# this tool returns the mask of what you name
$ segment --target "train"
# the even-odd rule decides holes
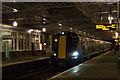
[[[53,63],[57,63],[59,65],[63,65],[70,64],[70,65],[74,63],[79,62],[82,58],[87,57],[88,57],[94,53],[98,51],[104,51],[106,49],[110,49],[112,45],[112,43],[110,42],[99,40],[94,39],[89,37],[85,37],[84,35],[77,34],[73,32],[65,31],[62,32],[54,35],[52,43],[52,49],[54,53],[51,57],[52,64]]]
[[[12,26],[3,24],[0,24],[0,32],[1,46],[2,50],[0,51],[2,54],[2,58],[4,62],[4,60],[15,59],[19,59],[25,57],[40,55],[40,49],[41,39],[42,41],[41,37],[42,33],[41,35],[41,30],[37,30],[28,28],[24,28]]]

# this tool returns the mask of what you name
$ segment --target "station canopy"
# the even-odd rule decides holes
[[[76,31],[77,33],[81,32],[89,36],[92,36],[98,39],[107,40],[112,40],[112,36],[113,34],[106,31],[97,31],[96,28],[96,24],[109,24],[108,17],[110,14],[113,18],[112,22],[115,23],[117,23],[117,3],[115,2],[110,3],[108,2],[70,2],[3,2],[2,5],[2,22],[3,24],[12,25],[14,21],[17,21],[18,23],[18,27],[30,28],[35,29],[40,29],[40,30],[44,27],[46,28],[48,33],[58,32],[60,27],[62,26],[62,30],[69,30]]]

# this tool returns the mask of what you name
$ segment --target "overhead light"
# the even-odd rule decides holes
[[[113,17],[109,15],[108,18],[108,20],[113,20],[114,18]]]
[[[44,25],[46,22],[43,22]]]
[[[115,33],[116,37],[118,37],[118,32]]]
[[[46,18],[43,18],[44,21],[46,21]]]
[[[14,21],[13,24],[13,26],[18,26],[18,25],[17,21]]]
[[[111,24],[113,19],[115,19],[113,17],[109,15],[108,17],[109,23],[110,24]]]
[[[16,2],[16,0],[13,0],[13,2]]]
[[[43,28],[42,31],[45,32],[46,32],[46,28]]]
[[[41,32],[41,31],[37,29],[38,30],[34,30],[37,32]]]
[[[13,9],[13,12],[18,12],[18,10],[17,9]]]
[[[31,29],[27,31],[29,32],[27,33],[31,33],[33,30],[34,29]]]
[[[74,28],[70,27],[70,31],[71,30]]]
[[[62,26],[62,24],[60,23],[57,24],[60,26]]]

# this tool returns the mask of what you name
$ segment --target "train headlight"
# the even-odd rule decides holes
[[[76,51],[71,55],[74,56],[78,56],[80,54]]]
[[[71,59],[72,58],[73,59],[77,59],[79,55],[79,53],[80,52],[77,51],[73,52]]]

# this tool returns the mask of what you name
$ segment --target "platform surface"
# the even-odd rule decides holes
[[[119,65],[120,63],[118,61],[118,54],[115,53],[111,51],[107,51],[109,52],[105,52],[105,53],[98,56],[85,62],[74,67],[55,76],[54,76],[51,78],[47,80],[120,80],[119,77],[120,79],[120,71],[119,73],[120,69],[119,71],[120,67]]]
[[[47,54],[47,55],[36,56],[23,58],[24,59],[18,59],[10,60],[6,62],[2,63],[2,67],[13,65],[24,63],[35,61],[39,60],[46,59],[50,58],[51,54]]]

